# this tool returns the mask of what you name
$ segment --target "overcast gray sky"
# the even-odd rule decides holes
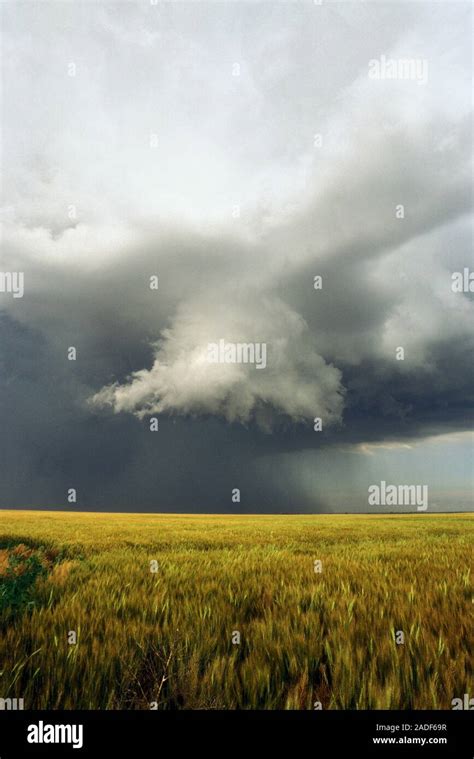
[[[452,272],[472,271],[472,98],[471,4],[462,2],[221,2],[84,2],[2,2],[2,242],[0,272],[24,273],[24,297],[0,291],[0,506],[169,511],[368,511],[367,492],[370,483],[428,484],[431,510],[473,508],[473,297],[470,291],[453,292]],[[207,344],[221,340],[267,345],[267,367],[207,362]],[[77,488],[77,505],[67,504],[67,489]],[[386,61],[395,62],[395,77],[387,78]],[[150,415],[159,419],[159,432],[150,432]],[[233,488],[241,489],[241,503],[231,502]],[[150,277],[159,276],[159,290],[150,290]],[[313,430],[314,417],[322,418],[322,431]],[[77,360],[67,360],[70,346],[77,349]],[[322,276],[322,289],[314,289],[314,276]]]

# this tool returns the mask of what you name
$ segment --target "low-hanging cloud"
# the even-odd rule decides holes
[[[127,382],[109,384],[93,397],[92,403],[98,406],[109,405],[117,412],[123,411],[132,412],[140,418],[148,414],[161,413],[198,415],[215,414],[231,422],[248,423],[254,419],[263,429],[271,429],[278,419],[288,419],[294,422],[307,422],[319,415],[328,425],[340,421],[343,407],[343,391],[340,371],[321,357],[315,350],[314,340],[304,320],[278,299],[265,299],[257,304],[224,305],[211,307],[201,301],[185,304],[179,311],[169,328],[163,330],[161,339],[154,345],[153,367],[134,372]],[[256,366],[242,363],[209,363],[208,346],[221,340],[236,344],[266,344],[266,365],[259,370]]]

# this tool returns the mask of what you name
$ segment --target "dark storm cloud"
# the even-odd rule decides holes
[[[124,7],[51,7],[33,11],[36,32],[26,32],[24,9],[8,10],[5,23],[7,62],[5,77],[4,202],[1,271],[24,271],[25,298],[0,293],[3,476],[0,505],[66,507],[66,490],[77,487],[79,508],[231,511],[230,490],[238,486],[246,495],[238,510],[287,511],[328,507],[323,492],[304,493],[277,475],[282,455],[423,438],[467,430],[473,425],[472,296],[451,291],[451,273],[472,264],[470,149],[471,117],[467,7],[417,8],[329,8],[281,6],[264,15],[262,8],[203,6],[196,27],[196,9]],[[384,52],[428,59],[429,81],[373,81],[367,78],[367,63]],[[268,368],[210,364],[205,361],[207,344],[221,339],[268,344]],[[252,12],[265,18],[261,34],[248,20]],[[159,416],[159,433],[149,432],[149,415]],[[312,430],[315,416],[323,418],[323,432]],[[68,346],[77,348],[77,361],[67,361]],[[151,276],[159,275],[159,291],[149,289]],[[322,290],[312,287],[315,275],[322,276]],[[314,134],[322,135],[322,147],[314,147]],[[397,348],[404,347],[405,360],[397,361]]]

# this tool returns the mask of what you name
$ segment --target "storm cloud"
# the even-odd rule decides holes
[[[472,267],[472,120],[469,4],[302,4],[54,3],[6,5],[3,12],[2,272],[24,272],[25,297],[0,292],[1,444],[5,465],[0,497],[2,506],[64,507],[67,488],[78,487],[80,508],[136,510],[235,511],[229,492],[237,486],[246,494],[238,510],[362,510],[376,451],[391,451],[393,471],[404,482],[415,482],[421,466],[426,481],[442,491],[440,464],[430,440],[446,439],[446,473],[457,460],[459,483],[450,485],[441,506],[465,506],[471,491],[473,389],[473,300],[471,291],[453,292],[452,274]],[[267,345],[267,367],[235,363],[211,364],[206,358],[207,346],[220,340]],[[427,78],[372,79],[369,62],[380,57],[426,61]],[[159,416],[159,432],[150,433],[149,416]],[[399,458],[408,448],[424,451],[410,460]],[[76,348],[77,360],[68,361],[68,348]]]

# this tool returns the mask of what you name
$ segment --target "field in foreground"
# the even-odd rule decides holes
[[[25,708],[76,708],[80,709],[149,708],[154,701],[160,708],[264,708],[311,709],[319,701],[324,709],[451,708],[451,699],[474,693],[472,674],[473,629],[471,577],[474,515],[390,515],[226,516],[101,514],[1,511],[0,522],[0,698],[24,698]],[[403,631],[404,643],[396,644],[397,631]]]

